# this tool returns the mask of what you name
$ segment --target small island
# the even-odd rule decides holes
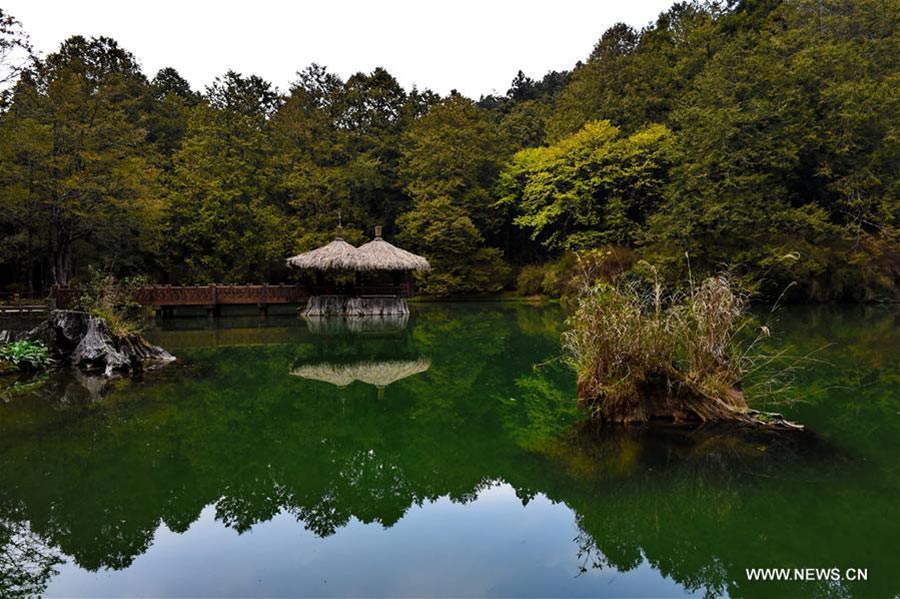
[[[768,325],[755,326],[747,311],[750,300],[730,275],[721,274],[707,279],[679,294],[665,294],[659,283],[646,288],[637,283],[586,281],[579,295],[575,312],[569,319],[570,329],[562,337],[569,361],[577,373],[579,401],[590,408],[592,417],[601,423],[693,425],[712,423],[726,423],[802,430],[800,425],[785,420],[780,414],[758,411],[749,407],[741,384],[754,361],[771,360],[767,355],[754,356],[749,352],[762,337],[770,333]]]

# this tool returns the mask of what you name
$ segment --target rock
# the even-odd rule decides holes
[[[7,361],[0,359],[0,376],[12,374],[18,374],[20,371],[17,365]]]
[[[163,349],[151,344],[139,334],[121,336],[113,333],[104,319],[86,312],[54,310],[45,321],[30,331],[20,334],[17,338],[43,342],[49,349],[53,358],[61,364],[70,364],[84,370],[102,369],[104,376],[112,376],[117,373],[137,373],[164,365],[174,360],[173,356]]]

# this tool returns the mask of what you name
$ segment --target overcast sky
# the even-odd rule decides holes
[[[137,57],[149,78],[161,67],[173,66],[199,90],[228,69],[261,76],[285,91],[297,71],[314,61],[343,76],[384,65],[407,89],[414,84],[444,94],[454,88],[471,97],[494,92],[504,93],[518,69],[537,79],[549,70],[567,69],[588,55],[604,29],[620,20],[638,28],[654,20],[657,14],[672,4],[672,0],[517,0],[447,0],[439,3],[422,0],[321,0],[308,2],[164,0],[134,2],[105,0],[3,0],[3,8],[22,22],[37,50],[46,53],[55,50],[64,39],[74,34],[111,36]]]

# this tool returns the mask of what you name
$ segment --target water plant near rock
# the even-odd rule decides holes
[[[46,345],[40,342],[25,340],[21,340],[5,343],[0,343],[0,363],[4,362],[14,367],[19,370],[27,369],[32,370],[39,370],[45,368],[53,363]]]
[[[102,317],[84,311],[53,310],[45,321],[29,331],[19,334],[13,344],[43,347],[49,357],[61,365],[70,365],[85,370],[101,370],[106,377],[119,373],[136,373],[163,365],[174,360],[173,356],[163,349],[151,344],[138,333],[117,334]]]
[[[764,414],[749,407],[742,386],[754,360],[747,350],[757,345],[750,330],[753,321],[748,314],[749,297],[728,274],[718,274],[680,294],[666,294],[658,282],[648,289],[636,283],[614,282],[585,283],[574,314],[569,320],[571,329],[562,336],[570,364],[577,372],[579,401],[591,408],[593,417],[602,422],[629,424],[659,421],[676,424],[729,422],[778,427],[801,428],[775,414]],[[757,339],[768,334],[768,327],[758,328]],[[751,337],[746,345],[739,340]]]

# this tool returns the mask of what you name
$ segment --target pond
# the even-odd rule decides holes
[[[857,307],[792,307],[782,313],[774,342],[796,355],[813,355],[785,395],[803,401],[777,406],[786,416],[810,426],[812,435],[746,437],[710,429],[690,433],[599,430],[581,425],[584,416],[574,403],[574,376],[558,361],[562,314],[558,308],[484,304],[420,305],[408,321],[347,323],[278,317],[183,318],[161,322],[148,336],[177,356],[178,362],[135,381],[57,375],[39,384],[6,389],[0,401],[0,595],[91,596],[480,595],[521,596],[895,596],[900,584],[900,309]],[[839,568],[842,580],[773,582],[749,581],[746,568]],[[846,580],[845,570],[866,569],[867,581]]]

